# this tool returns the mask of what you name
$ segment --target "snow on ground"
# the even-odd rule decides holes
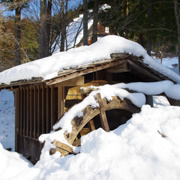
[[[3,146],[5,148],[12,148],[13,152],[14,151],[15,137],[15,116],[14,103],[14,99],[13,92],[6,90],[2,90],[0,93],[0,142]]]
[[[110,59],[110,54],[115,53],[127,53],[132,54],[136,56],[143,56],[143,61],[147,64],[152,68],[161,73],[167,76],[171,79],[180,84],[180,77],[175,73],[169,69],[159,63],[148,55],[146,51],[141,45],[137,43],[118,36],[113,35],[109,35],[104,37],[105,38],[100,39],[95,43],[89,46],[85,46],[72,49],[66,52],[60,52],[48,57],[31,62],[14,67],[10,69],[4,71],[0,73],[0,83],[8,84],[12,81],[16,81],[22,79],[30,79],[33,77],[41,77],[47,80],[53,78],[57,76],[59,71],[63,71],[63,69],[66,69],[78,67],[97,61],[105,59]]]
[[[0,178],[1,180],[5,180],[14,178],[23,171],[32,167],[32,164],[24,158],[19,154],[14,152],[10,152],[6,150],[4,150],[0,142]]]
[[[163,58],[162,60],[162,64],[167,67],[169,68],[178,74],[179,74],[178,63],[178,57],[174,57],[170,58]],[[160,63],[161,63],[161,60],[159,59],[156,60]]]
[[[18,179],[48,180],[55,179],[84,179],[88,180],[97,179],[120,179],[137,180],[141,179],[148,180],[161,180],[159,179],[168,180],[178,180],[180,176],[180,119],[180,107],[167,106],[167,107],[152,108],[148,105],[144,105],[142,109],[141,113],[135,114],[133,116],[126,124],[110,132],[106,132],[101,129],[96,130],[87,135],[82,138],[82,144],[79,155],[67,155],[69,156],[59,158],[59,153],[49,157],[48,160],[41,159],[34,167],[28,169],[15,177]]]

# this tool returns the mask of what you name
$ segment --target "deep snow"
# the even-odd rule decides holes
[[[178,180],[180,176],[180,129],[180,107],[175,107],[171,106],[155,108],[145,105],[142,109],[141,113],[135,114],[133,116],[126,124],[110,132],[106,132],[101,129],[95,130],[82,138],[82,145],[80,151],[81,153],[77,155],[71,155],[61,158],[59,157],[59,153],[52,156],[46,154],[46,158],[44,157],[32,168],[23,169],[21,173],[13,179],[27,179],[40,180],[49,179],[47,180],[56,179],[103,179],[120,179],[137,180],[141,179],[148,180],[157,180],[161,179],[166,180]],[[4,177],[9,177],[9,173],[3,173]],[[8,158],[12,159],[12,155]],[[163,134],[166,137],[162,137]]]

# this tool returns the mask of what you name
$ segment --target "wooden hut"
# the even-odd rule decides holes
[[[98,61],[71,69],[60,71],[56,77],[52,79],[46,80],[40,77],[33,77],[31,80],[23,79],[6,84],[1,84],[0,89],[9,89],[13,91],[15,96],[15,150],[18,152],[36,159],[39,158],[42,145],[38,140],[39,136],[44,133],[49,133],[56,122],[64,113],[65,109],[81,100],[81,98],[75,89],[73,93],[73,87],[78,88],[82,86],[91,85],[100,85],[106,83],[111,84],[121,82],[127,83],[132,82],[148,82],[164,80],[173,80],[158,72],[150,67],[142,61],[142,57],[136,57],[132,55],[120,53],[122,54],[112,54],[111,59]]]

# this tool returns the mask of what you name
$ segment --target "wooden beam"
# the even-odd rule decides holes
[[[154,80],[159,80],[157,81],[163,80],[161,78],[149,72],[143,68],[141,67],[137,64],[132,61],[128,60],[128,63],[133,67],[140,73],[145,75],[145,76],[149,77]]]
[[[130,71],[130,67],[127,62],[125,62],[121,64],[114,67],[112,67],[108,69],[107,68],[107,72],[112,73],[116,73],[129,72]]]
[[[55,80],[54,82],[52,83],[56,85],[53,87],[63,86],[79,86],[84,85],[84,76],[80,76],[75,78],[59,83],[57,80],[57,84]],[[51,85],[53,84],[49,84],[47,85]]]
[[[102,99],[101,100],[101,96],[99,92],[96,96],[96,100],[98,101],[100,108],[99,106],[100,110],[100,117],[102,128],[106,131],[110,131],[109,126],[106,115],[105,110]]]
[[[123,60],[117,61],[119,60],[116,61],[104,62],[104,64],[98,64],[96,67],[95,65],[91,67],[89,67],[87,66],[86,68],[77,70],[76,72],[66,75],[55,78],[45,83],[48,85],[51,85],[57,83],[58,83],[72,79],[76,77],[82,76],[86,74],[98,71],[105,69],[121,64],[125,62],[125,60]]]
[[[95,130],[95,128],[94,121],[92,119],[90,122],[89,120],[89,125],[91,129],[91,131]]]
[[[60,119],[60,118],[64,113],[64,97],[65,99],[64,94],[64,87],[63,86],[59,86],[58,89],[58,119]]]

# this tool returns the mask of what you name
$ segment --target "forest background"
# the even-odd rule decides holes
[[[88,27],[88,23],[89,19],[93,19],[92,36],[92,40],[94,43],[98,39],[97,24],[100,22],[102,26],[109,27],[109,34],[115,34],[140,43],[145,48],[150,56],[152,52],[159,58],[170,56],[178,56],[180,62],[180,0],[0,0],[0,71],[23,63],[52,55],[57,48],[60,51],[64,51],[68,50],[67,41],[67,28],[73,20],[75,18],[79,17],[80,13],[84,15],[81,23],[83,30],[83,45],[88,45],[89,32]],[[103,4],[108,4],[108,8],[100,10]],[[74,40],[75,41],[80,31],[77,31]]]

